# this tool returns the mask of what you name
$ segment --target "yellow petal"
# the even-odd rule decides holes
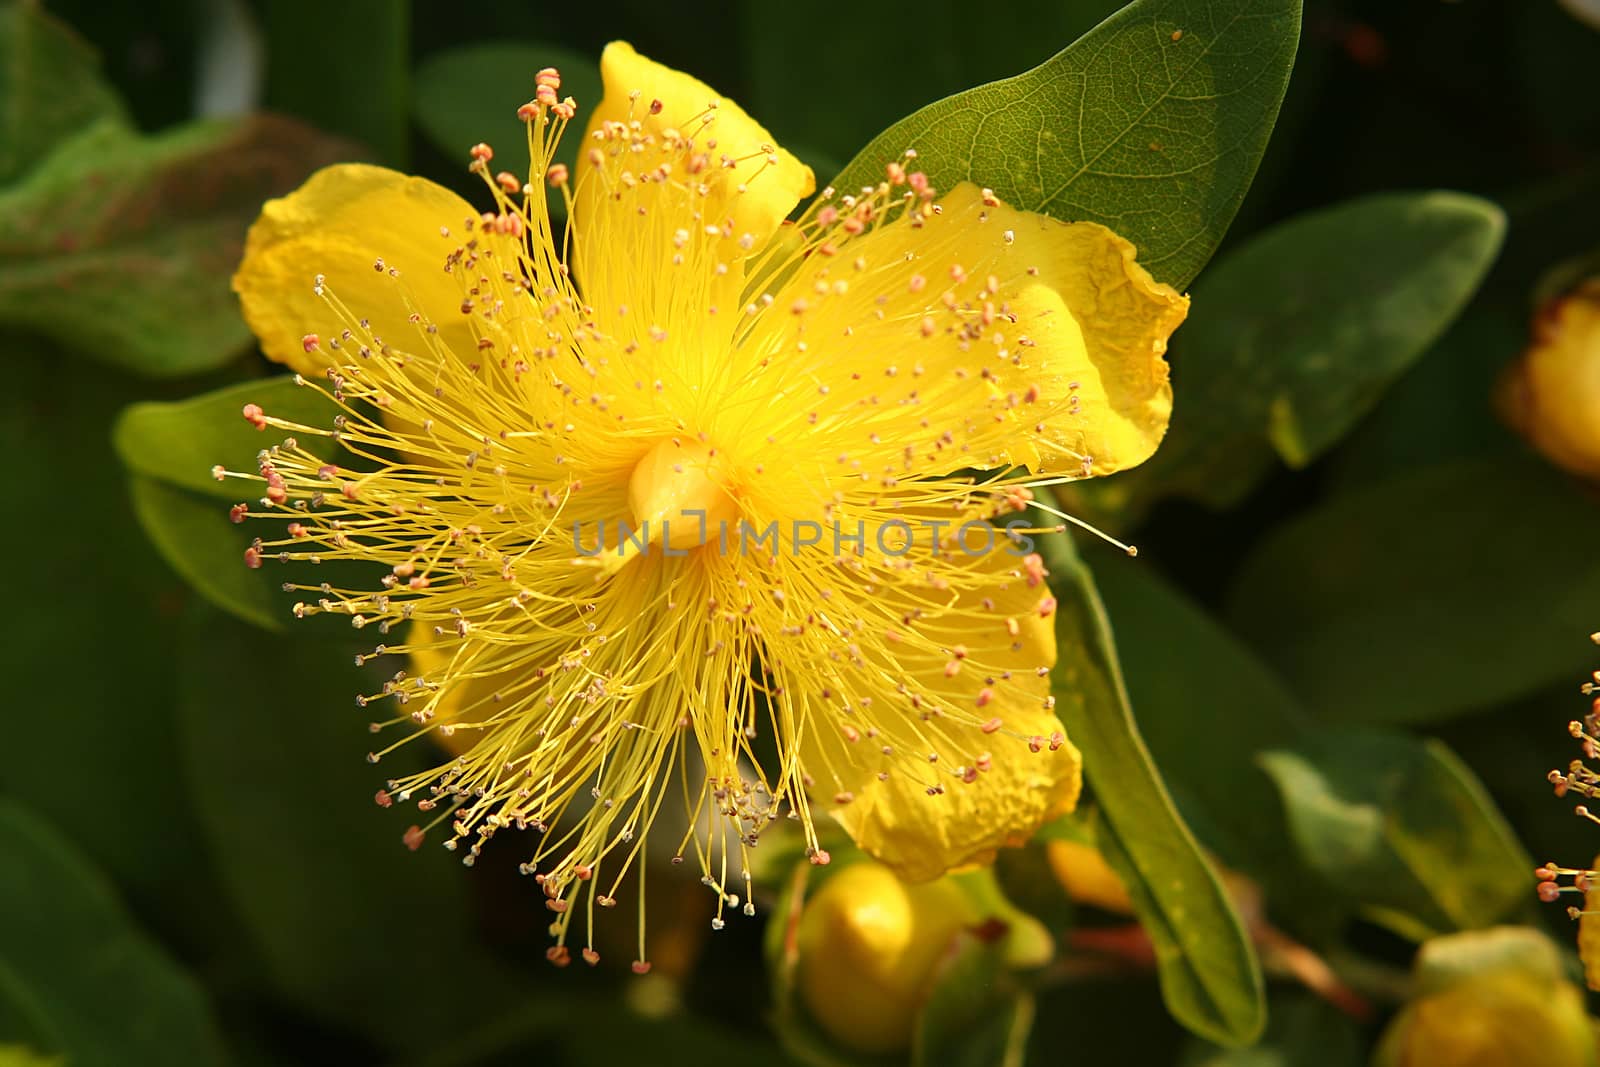
[[[1074,808],[1081,789],[1081,758],[1048,704],[1049,678],[1037,670],[1054,665],[1056,650],[1052,621],[1039,611],[1049,594],[1043,583],[1033,584],[1017,570],[1018,560],[1001,550],[972,557],[972,565],[989,573],[992,583],[960,594],[958,604],[993,603],[989,613],[1018,621],[1015,637],[999,624],[963,633],[965,658],[986,668],[946,675],[944,662],[908,649],[896,665],[912,689],[949,694],[999,726],[990,733],[974,725],[965,731],[965,753],[943,752],[939,769],[928,768],[927,753],[897,751],[888,755],[869,740],[856,741],[820,722],[804,740],[804,764],[817,783],[814,792],[837,787],[830,813],[861,847],[907,881],[924,881],[965,866],[990,862],[999,848],[1024,844],[1044,823]],[[970,782],[963,781],[954,762],[978,770]],[[943,792],[929,796],[929,782],[943,783]],[[878,597],[893,601],[896,592],[879,588]],[[993,680],[1001,671],[1010,675],[1003,683]],[[890,691],[881,700],[887,706],[894,698]]]
[[[592,113],[578,160],[574,213],[576,270],[587,302],[595,307],[600,321],[614,331],[631,322],[669,331],[685,329],[684,315],[700,317],[713,305],[730,331],[737,312],[745,258],[764,245],[799,201],[815,189],[813,174],[738,106],[693,77],[644,58],[624,41],[607,46],[600,64],[606,95]]]
[[[773,308],[745,335],[737,358],[752,391],[793,406],[819,456],[845,455],[871,473],[1021,466],[1097,476],[1134,466],[1151,455],[1165,432],[1173,401],[1164,354],[1168,337],[1185,317],[1188,300],[1138,266],[1131,244],[1097,223],[1067,223],[996,203],[970,184],[961,184],[920,220],[909,210],[852,238],[838,229],[851,219],[842,207],[832,232],[812,228],[812,255],[773,297]],[[730,421],[751,405],[729,402],[724,408]],[[731,425],[718,434],[732,439],[738,428]]]
[[[1134,907],[1125,883],[1106,861],[1102,853],[1093,845],[1067,840],[1051,840],[1046,845],[1046,859],[1058,882],[1073,901],[1094,906],[1117,914],[1133,914]]]
[[[232,281],[246,319],[269,357],[307,374],[326,366],[326,356],[307,352],[302,342],[307,334],[335,337],[344,324],[325,298],[314,293],[316,275],[324,275],[327,289],[358,317],[369,320],[374,334],[401,349],[419,343],[418,327],[409,321],[408,299],[422,315],[439,317],[442,339],[459,353],[473,351],[472,334],[449,315],[463,299],[458,281],[444,270],[445,257],[462,239],[441,235],[441,228],[458,235],[476,213],[466,201],[432,182],[371,165],[346,164],[324,168],[289,196],[269,201],[248,234],[244,258]]]

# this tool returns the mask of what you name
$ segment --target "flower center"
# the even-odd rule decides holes
[[[630,478],[629,498],[635,524],[641,526],[650,543],[660,543],[672,550],[688,550],[716,538],[720,526],[733,521],[739,516],[739,507],[717,475],[723,465],[715,449],[701,442],[670,439],[657,444],[636,466]]]

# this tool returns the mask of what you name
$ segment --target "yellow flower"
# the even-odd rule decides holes
[[[1515,363],[1509,367],[1499,383],[1496,398],[1502,417],[1551,462],[1581,477],[1600,479],[1600,278],[1590,280],[1542,305],[1533,323],[1531,344]]]
[[[402,743],[433,736],[456,755],[431,772],[390,782],[379,803],[413,800],[438,823],[475,858],[484,838],[507,826],[537,831],[530,861],[553,913],[551,959],[566,962],[574,915],[615,904],[627,874],[645,869],[645,834],[667,802],[686,806],[688,830],[668,848],[695,863],[729,908],[749,897],[747,852],[775,818],[796,819],[818,863],[817,815],[830,812],[863,848],[913,880],[986,859],[1077,801],[1081,765],[1053,713],[1047,676],[1056,652],[1042,564],[989,523],[1016,522],[1035,485],[1108,473],[1143,461],[1159,443],[1171,405],[1163,351],[1188,302],[1135,264],[1133,247],[1106,229],[1013,210],[970,184],[936,192],[907,153],[874,189],[823,192],[794,223],[785,220],[813,189],[813,175],[740,109],[695,80],[613,43],[604,54],[605,98],[590,118],[574,174],[551,159],[577,108],[547,69],[523,109],[534,163],[530,177],[495,172],[488,145],[472,149],[496,203],[486,214],[432,183],[370,166],[334,166],[262,211],[234,284],[264,350],[343,406],[332,434],[353,458],[328,464],[292,438],[262,455],[263,515],[289,521],[249,550],[246,562],[354,560],[382,566],[362,588],[309,585],[300,613],[332,612],[391,636],[372,653],[408,666],[367,701],[387,700]],[[331,431],[284,422],[252,405],[245,417],[302,438]],[[551,220],[545,185],[565,200],[572,227]]]

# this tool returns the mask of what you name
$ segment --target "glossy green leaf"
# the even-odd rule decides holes
[[[350,155],[347,147],[288,120],[259,116],[246,119],[197,123],[149,139],[130,132],[117,120],[104,120],[64,142],[21,182],[0,193],[0,323],[38,333],[86,356],[150,377],[179,376],[216,368],[240,354],[251,340],[228,284],[249,227],[265,199],[291,190],[317,165]]]
[[[826,99],[848,106],[819,106],[815,51],[792,46],[797,29],[793,10],[779,4],[749,5],[741,26],[749,54],[760,59],[747,65],[750,98],[738,101],[788,148],[816,169],[820,180],[841,168],[818,168],[811,147],[844,161],[893,122],[930,102],[1039,64],[1124,6],[1126,0],[1020,0],[984,9],[980,25],[974,26],[972,7],[957,0],[927,0],[918,8],[916,32],[906,33],[906,11],[892,5],[861,5],[851,10],[850,32],[829,34],[826,65]]]
[[[232,502],[261,496],[260,483],[230,478],[219,482],[212,473],[213,466],[253,475],[257,468],[256,453],[281,443],[287,432],[274,429],[259,430],[241,416],[245,405],[254,403],[274,417],[316,428],[330,429],[341,409],[323,393],[309,385],[297,385],[293,374],[240,383],[177,402],[149,402],[132,405],[120,415],[113,430],[114,446],[129,471],[178,488]],[[296,433],[299,444],[320,454],[332,455],[336,449],[328,438]]]
[[[99,64],[92,50],[69,29],[31,3],[0,3],[0,185],[6,185],[39,164],[57,144],[89,125],[103,121],[125,126],[126,118],[120,99],[100,75]]]
[[[1158,278],[1182,289],[1209,259],[1245,195],[1272,128],[1289,76],[1299,36],[1301,0],[1137,0],[1033,71],[950,96],[904,118],[868,144],[831,184],[844,191],[879,182],[885,165],[910,148],[936,188],[948,188],[966,179],[991,188],[1009,204],[1072,221],[1089,220],[1107,225],[1138,246],[1140,262]]]
[[[269,630],[282,630],[292,601],[283,597],[280,588],[283,578],[277,567],[268,565],[254,571],[245,565],[244,555],[257,531],[252,527],[231,523],[226,506],[210,498],[186,491],[149,477],[135,474],[128,485],[134,509],[145,532],[173,569],[207,600],[244,621]]]
[[[0,1005],[0,1015],[22,1020],[33,1032],[24,1035],[29,1046],[60,1054],[75,1067],[121,1067],[128,1064],[223,1064],[227,1059],[215,1020],[201,988],[130,920],[105,877],[36,812],[9,800],[0,800]]]
[[[1261,763],[1277,784],[1301,860],[1331,888],[1359,906],[1372,919],[1416,940],[1452,930],[1489,927],[1528,902],[1532,863],[1476,778],[1441,742],[1376,732],[1325,732],[1303,745],[1262,755]]]
[[[1334,498],[1273,531],[1244,563],[1230,598],[1228,617],[1325,720],[1347,722],[1427,722],[1492,704],[1565,678],[1581,678],[1592,668],[1595,604],[1600,601],[1600,508],[1588,493],[1534,459],[1509,455],[1424,469]]]
[[[391,0],[274,0],[260,7],[267,39],[266,104],[270,109],[300,118],[319,128],[358,141],[376,152],[378,161],[401,168],[408,160],[409,85],[412,4]]]
[[[561,96],[573,96],[581,111],[564,137],[555,159],[573,169],[589,112],[601,101],[602,87],[597,60],[546,44],[499,41],[444,50],[428,57],[415,71],[415,116],[424,133],[450,159],[467,163],[469,148],[480,141],[495,147],[495,166],[523,176],[529,172],[526,126],[515,116],[519,106],[533,97],[535,73],[546,67],[556,67],[562,74]]]
[[[1056,625],[1058,660],[1051,680],[1057,711],[1084,759],[1085,773],[1102,810],[1097,841],[1127,884],[1139,917],[1155,946],[1163,994],[1173,1015],[1193,1032],[1226,1045],[1247,1044],[1256,1038],[1265,1022],[1264,992],[1258,961],[1237,915],[1214,870],[1179,815],[1134,721],[1108,620],[1091,575],[1064,536],[1042,541],[1058,602]]]
[[[1173,341],[1172,365],[1177,401],[1170,431],[1155,456],[1140,468],[1089,488],[1091,499],[1106,508],[1141,506],[1161,496],[1179,493],[1220,508],[1231,506],[1275,466],[1274,454],[1293,467],[1303,467],[1339,440],[1375,404],[1386,388],[1440,336],[1481,282],[1500,246],[1505,220],[1497,207],[1478,198],[1447,192],[1378,194],[1298,217],[1273,228],[1224,258],[1196,285],[1191,317]]]
[[[182,742],[210,850],[217,860],[222,881],[260,959],[265,981],[280,997],[333,1026],[360,1027],[388,1047],[426,1047],[458,1033],[462,1002],[472,1002],[474,1016],[494,1013],[527,991],[476,948],[467,893],[471,873],[448,861],[435,836],[415,855],[401,843],[406,826],[420,818],[415,811],[381,811],[372,800],[387,778],[416,770],[443,756],[412,746],[371,767],[363,756],[375,745],[354,695],[376,689],[375,673],[351,668],[354,646],[342,640],[297,641],[253,631],[202,609],[187,619],[179,663]],[[446,980],[448,996],[427,987],[423,972]]]

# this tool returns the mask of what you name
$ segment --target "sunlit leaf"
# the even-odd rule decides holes
[[[1211,256],[1246,193],[1270,134],[1288,79],[1299,37],[1301,0],[1137,0],[1031,72],[956,94],[919,110],[875,138],[831,184],[844,191],[882,181],[884,165],[914,148],[917,166],[941,189],[967,179],[990,188],[1011,205],[1072,221],[1089,220],[1107,225],[1138,246],[1140,262],[1162,281],[1185,287]]]
[[[132,405],[118,417],[112,436],[118,453],[129,470],[172,486],[232,502],[260,496],[260,484],[236,479],[216,480],[211,469],[218,464],[231,471],[253,474],[257,468],[256,455],[261,449],[282,443],[283,431],[263,432],[242,417],[243,406],[254,403],[274,417],[316,428],[329,428],[340,410],[326,395],[311,387],[298,385],[291,374],[239,383],[177,402],[149,402]],[[329,439],[308,433],[295,435],[301,446],[330,455],[336,450]]]

